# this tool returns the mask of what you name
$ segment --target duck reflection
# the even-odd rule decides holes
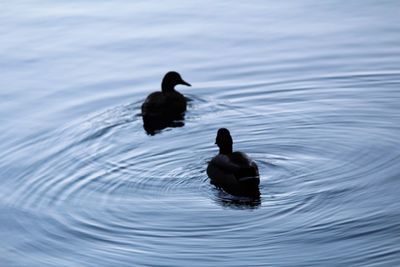
[[[241,196],[236,196],[229,193],[225,191],[220,188],[218,190],[216,187],[216,198],[215,200],[220,206],[233,209],[256,209],[260,207],[262,202],[260,196],[247,197]]]
[[[162,130],[169,127],[175,128],[176,127],[183,127],[184,125],[184,114],[171,114],[165,113],[167,114],[160,114],[156,115],[152,114],[146,114],[142,115],[143,123],[143,127],[147,134],[152,135],[154,135],[158,133]]]
[[[143,126],[145,130],[148,134],[153,135],[165,128],[170,127],[180,127],[184,126],[184,116],[187,106],[187,99],[179,92],[175,90],[175,86],[180,84],[188,86],[192,86],[190,84],[183,80],[180,74],[174,71],[170,71],[163,78],[161,86],[161,91],[150,93],[142,105],[141,110],[142,110]]]

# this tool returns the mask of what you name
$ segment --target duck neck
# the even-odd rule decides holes
[[[170,83],[166,81],[162,81],[161,87],[161,91],[164,93],[170,92],[174,92],[175,91],[174,86],[175,88],[175,85]]]
[[[219,154],[229,155],[233,153],[232,145],[221,145],[223,146],[219,146]]]

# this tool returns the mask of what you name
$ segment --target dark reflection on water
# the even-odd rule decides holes
[[[184,114],[165,114],[163,115],[154,116],[148,115],[144,115],[142,116],[143,122],[143,127],[147,134],[152,135],[154,135],[164,129],[168,127],[176,128],[177,127],[183,127],[184,125]]]
[[[216,189],[218,190],[215,195],[216,195],[216,202],[223,207],[231,208],[236,209],[251,209],[258,208],[261,204],[261,198],[259,197],[244,197],[236,196],[229,194],[225,192],[221,189]]]
[[[400,38],[399,3],[395,1],[336,4],[307,1],[292,3],[242,3],[206,2],[202,9],[191,3],[173,2],[151,6],[148,2],[74,3],[63,1],[38,3],[26,1],[17,5],[11,2],[2,6],[0,54],[0,98],[0,266],[370,266],[396,266],[400,264],[399,160]],[[246,151],[256,162],[260,170],[260,198],[255,200],[231,196],[211,185],[206,173],[207,162],[216,154],[215,133],[221,126],[229,128],[235,140],[234,150]],[[166,124],[149,135],[143,128],[140,106],[149,89],[158,86],[160,77],[169,69],[183,70],[194,86],[181,92],[191,99],[184,119],[175,121],[183,125]]]

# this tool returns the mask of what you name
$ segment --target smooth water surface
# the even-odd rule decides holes
[[[1,1],[0,7],[0,266],[373,266],[399,266],[400,260],[400,1],[270,1],[234,3],[229,1],[166,1],[28,1]],[[257,161],[261,174],[261,201],[249,202],[229,195],[211,186],[205,171],[209,159],[218,152],[214,142],[219,127],[229,127],[234,139],[235,149],[244,151]],[[178,87],[180,91],[191,99],[183,127],[168,128],[153,136],[145,134],[139,107],[148,93],[159,89],[162,77],[169,70],[177,70],[193,87]]]

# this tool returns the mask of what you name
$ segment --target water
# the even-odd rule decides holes
[[[246,3],[204,1],[200,3],[177,1],[163,3],[144,1],[2,1],[0,19],[0,126],[0,266],[369,266],[400,266],[400,166],[400,6],[398,1],[313,1]],[[249,203],[228,195],[210,185],[205,170],[208,160],[218,152],[214,142],[219,127],[229,127],[234,139],[234,148],[248,153],[259,165],[261,176],[261,201]],[[193,87],[179,87],[180,91],[192,99],[182,128],[168,128],[153,136],[145,134],[139,108],[147,94],[158,89],[163,75],[170,70],[177,70]]]

